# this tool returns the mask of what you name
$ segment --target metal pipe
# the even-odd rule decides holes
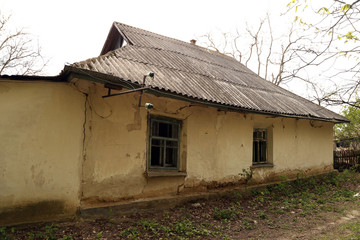
[[[147,90],[150,88],[148,87],[143,87],[135,89],[126,91],[125,92],[117,93],[109,95],[102,96],[102,98],[105,98],[115,96],[121,95],[129,93],[141,91]]]
[[[142,90],[140,93],[138,107],[141,107],[141,103],[143,92]],[[144,75],[143,77],[143,81],[141,85],[142,88],[144,88],[147,75]]]

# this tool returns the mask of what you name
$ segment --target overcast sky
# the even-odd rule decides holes
[[[94,1],[90,0],[64,0],[60,1],[38,0],[0,0],[1,13],[6,15],[11,14],[13,24],[18,27],[25,27],[27,31],[37,38],[43,51],[44,56],[51,59],[48,67],[45,73],[49,75],[57,75],[63,68],[65,64],[85,60],[99,55],[113,21],[119,22],[185,41],[189,40],[206,33],[218,30],[225,32],[243,26],[247,21],[250,25],[255,23],[268,12],[271,14],[276,27],[273,31],[281,31],[287,21],[291,21],[288,16],[280,17],[280,13],[286,9],[287,0],[259,0],[255,1],[235,0],[212,1],[194,0],[171,1],[167,0],[133,0],[129,1],[113,0]]]

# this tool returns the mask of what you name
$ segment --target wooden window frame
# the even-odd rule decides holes
[[[268,129],[256,128],[253,130],[253,150],[252,164],[255,165],[260,165],[267,164],[269,163],[268,148],[269,143],[268,140]],[[265,144],[265,160],[263,161],[261,161],[261,156],[263,156],[263,154],[261,154],[261,146],[264,142]],[[255,149],[255,145],[256,143],[257,147]],[[260,134],[254,134],[256,133],[262,133]],[[254,136],[255,135],[260,135],[258,136]]]
[[[180,139],[181,133],[182,121],[175,119],[166,117],[156,116],[150,116],[149,127],[149,146],[148,165],[148,169],[151,170],[179,170],[180,166]],[[172,138],[156,136],[153,136],[153,123],[155,122],[164,123],[168,125],[175,126],[177,127],[177,138]],[[162,166],[152,166],[152,155],[153,139],[157,139],[158,140],[163,141],[162,147],[163,147],[162,153],[164,158],[162,162]],[[172,167],[165,166],[166,162],[166,159],[167,141],[176,142],[176,149],[177,147],[176,156],[176,166]]]

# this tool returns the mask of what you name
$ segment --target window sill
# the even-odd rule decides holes
[[[261,163],[257,164],[253,164],[252,166],[249,167],[252,168],[271,168],[275,166],[276,165],[274,165],[270,163]]]
[[[150,170],[146,172],[145,171],[145,176],[149,178],[156,177],[186,177],[188,173],[176,171],[162,170]]]

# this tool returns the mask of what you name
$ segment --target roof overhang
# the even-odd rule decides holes
[[[4,80],[21,81],[41,81],[60,82],[66,82],[67,80],[60,74],[61,75],[53,76],[46,76],[28,75],[0,75],[0,80]]]
[[[148,93],[160,97],[166,97],[178,100],[187,101],[187,102],[199,104],[216,108],[223,110],[240,112],[245,113],[253,113],[271,116],[274,117],[281,117],[312,120],[330,122],[337,124],[338,123],[349,123],[350,120],[346,121],[341,119],[337,119],[321,118],[315,116],[307,115],[301,115],[277,113],[257,110],[251,109],[209,101],[196,98],[156,88],[150,88],[144,91]],[[87,70],[74,67],[66,65],[64,69],[61,74],[61,78],[67,79],[68,82],[75,78],[83,79],[88,81],[95,82],[102,84],[110,84],[129,89],[130,86],[134,88],[141,88],[141,82],[135,83],[130,82],[132,81],[127,81],[118,77],[105,74],[94,71]]]

